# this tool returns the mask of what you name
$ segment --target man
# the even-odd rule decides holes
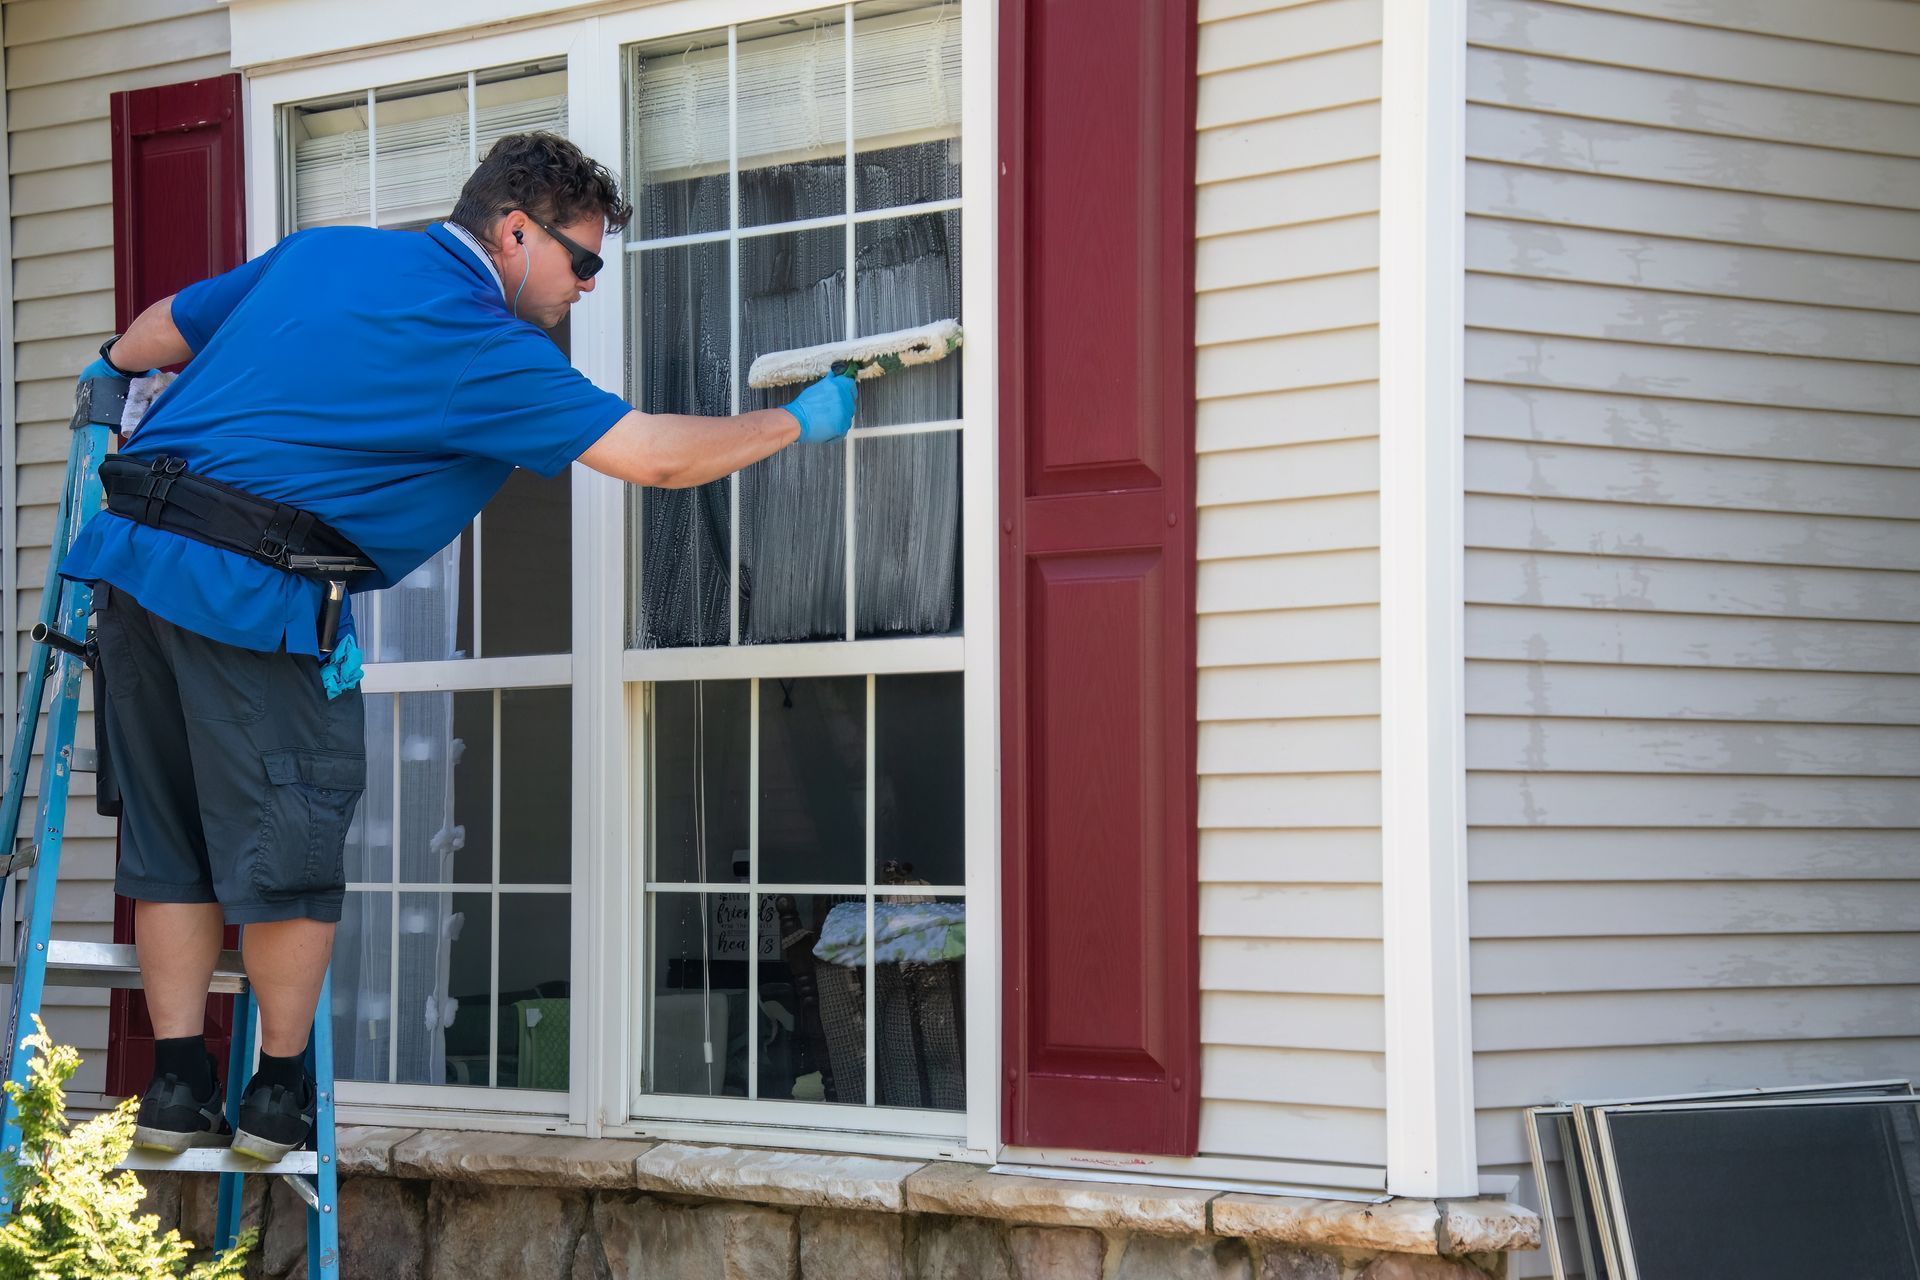
[[[326,602],[341,581],[360,591],[392,585],[456,537],[518,465],[555,476],[576,460],[633,484],[669,487],[704,485],[794,443],[836,440],[850,428],[856,394],[850,377],[822,379],[787,406],[721,419],[642,414],[578,374],[546,335],[594,285],[603,237],[632,216],[610,173],[556,135],[502,138],[466,184],[450,221],[420,233],[337,227],[296,232],[260,258],[152,305],[81,376],[93,378],[188,362],[108,467],[109,509],[86,523],[60,572],[95,584],[106,743],[125,807],[116,891],[136,900],[138,950],[156,1042],[157,1070],[138,1112],[139,1145],[171,1152],[227,1140],[222,1098],[202,1036],[205,999],[225,923],[244,925],[244,962],[261,1017],[261,1065],[244,1091],[233,1149],[274,1160],[310,1139],[316,1089],[301,1065],[343,901],[345,834],[365,784],[363,716],[350,611]]]

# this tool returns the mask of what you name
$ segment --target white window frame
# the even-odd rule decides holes
[[[997,719],[997,418],[994,102],[994,6],[986,0],[961,6],[961,183],[962,286],[969,332],[961,386],[967,416],[960,430],[964,636],[655,649],[620,649],[619,672],[628,689],[624,743],[600,742],[602,759],[625,758],[628,809],[620,830],[603,834],[630,852],[617,869],[627,883],[603,903],[609,937],[623,937],[627,949],[614,969],[631,985],[621,1008],[602,1007],[604,1029],[621,1025],[627,1057],[622,1097],[603,1096],[603,1108],[635,1117],[606,1131],[644,1137],[716,1137],[791,1143],[802,1129],[813,1146],[939,1157],[993,1158],[998,1150],[999,1005]],[[965,1113],[824,1104],[641,1093],[638,1064],[644,1060],[645,938],[619,925],[646,919],[644,693],[653,681],[883,675],[942,671],[962,673],[967,840],[964,890],[968,922],[966,994],[968,1104]],[[833,8],[797,0],[679,0],[599,20],[603,45],[612,48],[598,102],[584,115],[609,129],[594,155],[624,157],[625,50],[634,44]],[[617,492],[601,537],[617,546],[623,527],[622,494]],[[938,423],[855,431],[855,440],[944,428]],[[623,626],[627,594],[622,564],[610,593]],[[723,241],[777,229],[757,227],[695,238]],[[866,214],[808,221],[851,227]],[[607,283],[617,292],[624,321],[626,277]],[[908,217],[918,206],[887,212]],[[849,580],[849,627],[854,603]]]
[[[572,954],[571,1087],[567,1094],[460,1086],[341,1084],[342,1118],[351,1122],[792,1144],[800,1129],[814,1148],[936,1158],[995,1159],[999,1152],[1000,999],[998,722],[997,229],[996,13],[989,0],[962,5],[962,286],[967,302],[968,353],[962,369],[966,424],[961,431],[964,636],[667,651],[626,650],[625,485],[581,466],[572,467],[573,649],[569,656],[369,665],[365,689],[371,693],[571,685],[575,752],[572,870],[575,927]],[[637,1094],[647,950],[640,815],[645,812],[643,714],[647,682],[667,679],[888,674],[945,670],[964,673],[967,957],[967,1110],[918,1114],[877,1108],[885,1129],[851,1127],[848,1106]],[[263,253],[279,239],[286,188],[280,165],[279,111],[287,105],[524,62],[566,59],[569,136],[629,184],[624,147],[625,48],[635,43],[828,8],[789,0],[669,0],[616,14],[566,21],[539,18],[474,40],[453,33],[431,45],[271,68],[249,78],[246,144],[249,255]],[[610,235],[599,286],[572,319],[572,362],[598,386],[625,392],[625,242]]]

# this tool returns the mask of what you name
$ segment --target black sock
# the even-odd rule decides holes
[[[304,1051],[288,1057],[279,1057],[262,1052],[259,1058],[259,1064],[250,1087],[279,1085],[293,1092],[298,1092],[305,1077]]]
[[[203,1034],[185,1037],[155,1039],[156,1075],[172,1074],[192,1089],[196,1098],[205,1099],[211,1095],[214,1083],[212,1059],[207,1052]]]

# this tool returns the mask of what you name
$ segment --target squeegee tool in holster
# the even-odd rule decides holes
[[[111,454],[98,467],[109,511],[154,528],[170,531],[324,583],[327,595],[320,621],[319,647],[324,654],[333,649],[347,582],[355,574],[377,571],[377,566],[352,542],[312,514],[272,500],[261,498],[188,471],[183,458],[161,455],[147,460]]]

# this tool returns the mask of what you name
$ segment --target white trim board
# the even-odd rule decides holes
[[[1412,1197],[1471,1196],[1478,1192],[1469,1001],[1466,843],[1464,813],[1464,500],[1463,496],[1465,33],[1467,0],[1383,0],[1380,272],[1381,635],[1383,919],[1389,1192]]]
[[[4,655],[0,657],[0,678],[4,678],[4,692],[0,696],[1,750],[11,753],[19,707],[18,631],[19,627],[18,581],[17,434],[16,399],[12,283],[14,268],[11,229],[10,182],[0,182],[0,285],[0,316],[7,319],[5,338],[0,341],[0,512],[4,517],[4,531],[0,538],[0,626],[5,633]],[[10,172],[10,134],[7,121],[7,87],[5,69],[5,16],[0,12],[0,162],[0,171]],[[15,832],[0,833],[10,848]]]

